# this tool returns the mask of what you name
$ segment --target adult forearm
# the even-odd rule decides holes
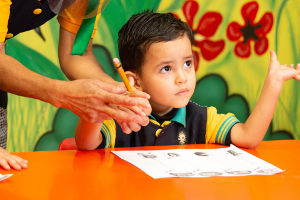
[[[47,78],[29,70],[15,59],[4,54],[0,54],[0,89],[18,95],[38,99],[52,104],[57,107],[62,107],[68,109],[87,121],[94,122],[102,121],[108,118],[113,118],[120,121],[137,123],[142,124],[148,118],[146,114],[136,113],[132,111],[126,111],[117,105],[129,107],[139,106],[145,113],[149,114],[151,110],[146,94],[139,92],[135,92],[135,97],[120,95],[125,93],[126,89],[125,87],[121,87],[116,84],[111,84],[95,79],[83,79],[71,81],[61,81]]]
[[[56,97],[52,94],[60,95],[56,90],[59,86],[59,81],[48,78],[40,75],[36,73],[29,70],[15,59],[4,54],[0,54],[0,89],[17,95],[38,99],[52,104],[59,107],[59,102],[55,99],[59,99]]]

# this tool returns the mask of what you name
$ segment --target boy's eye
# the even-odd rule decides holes
[[[159,71],[164,72],[169,72],[171,69],[171,67],[169,66],[165,66]]]
[[[184,65],[185,67],[190,68],[192,63],[192,62],[193,61],[189,60],[185,62]]]

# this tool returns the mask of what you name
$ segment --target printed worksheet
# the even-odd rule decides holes
[[[4,175],[0,174],[0,181],[4,180],[8,178],[14,174],[6,174]]]
[[[283,170],[234,146],[233,144],[230,147],[217,149],[178,149],[162,150],[140,151],[111,151],[116,155],[140,169],[150,176],[154,178],[183,177],[200,177],[223,176],[235,176],[258,175],[271,175],[283,172]]]

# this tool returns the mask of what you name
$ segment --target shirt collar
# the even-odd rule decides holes
[[[184,126],[185,126],[186,112],[186,107],[183,107],[178,109],[176,115],[169,121],[174,121],[179,123],[183,125]],[[154,116],[153,115],[149,115],[149,118],[156,120]]]

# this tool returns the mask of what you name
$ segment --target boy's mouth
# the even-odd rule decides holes
[[[189,90],[187,89],[183,89],[181,90],[174,95],[178,96],[186,96],[189,92]]]

